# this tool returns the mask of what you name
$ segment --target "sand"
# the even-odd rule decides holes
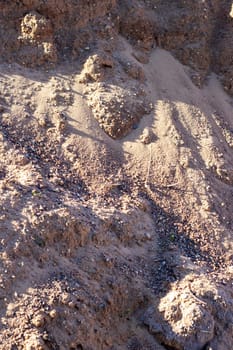
[[[42,66],[23,67],[20,58],[0,63],[0,322],[0,350],[46,350],[50,349],[121,350],[126,349],[227,350],[233,341],[232,331],[233,309],[232,299],[233,255],[232,225],[233,141],[232,98],[216,68],[200,73],[198,66],[195,71],[202,81],[199,85],[193,77],[194,67],[185,63],[172,48],[169,52],[153,44],[151,20],[145,23],[145,35],[133,30],[143,25],[135,14],[142,11],[143,16],[149,15],[140,7],[131,13],[128,23],[121,22],[119,32],[106,28],[114,38],[106,48],[100,33],[98,45],[90,41],[77,56],[60,58],[63,49],[61,41],[55,45],[54,32],[62,28],[64,18],[61,11],[58,22],[44,19],[36,14],[23,19],[46,24],[46,42],[50,41],[58,50],[48,66],[48,56],[36,56],[39,60],[43,58]],[[88,24],[95,16],[87,6],[83,10],[89,17],[84,16],[82,26],[90,35],[95,28],[102,28],[103,23]],[[115,9],[115,1],[109,1],[97,8],[99,12]],[[44,39],[43,29],[38,40],[29,43],[37,51]],[[63,4],[64,13],[72,8]],[[42,3],[39,11],[46,12]]]

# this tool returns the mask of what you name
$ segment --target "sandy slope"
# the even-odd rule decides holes
[[[214,75],[209,76],[207,84],[200,90],[190,80],[187,67],[183,66],[164,50],[157,49],[152,52],[148,64],[139,64],[146,78],[139,85],[151,105],[151,111],[134,125],[134,130],[121,139],[115,140],[109,137],[99,125],[97,117],[98,108],[89,102],[104,89],[109,96],[109,100],[118,101],[119,95],[115,92],[116,80],[122,76],[119,72],[103,84],[98,82],[80,83],[80,65],[63,65],[52,71],[27,69],[16,65],[1,65],[1,227],[1,332],[1,349],[187,349],[227,349],[232,340],[232,229],[232,100],[224,91]],[[124,61],[136,62],[132,54],[133,49],[122,37],[119,42],[118,56]],[[132,91],[132,82],[125,80],[122,85]]]
[[[231,236],[229,228],[232,222],[231,186],[232,180],[232,100],[224,94],[218,81],[214,75],[210,76],[207,85],[201,90],[192,84],[186,73],[188,68],[184,67],[175,60],[167,52],[160,50],[155,50],[148,65],[146,65],[147,87],[154,105],[154,115],[144,118],[138,130],[132,133],[128,140],[123,141],[124,150],[135,158],[135,164],[139,163],[140,171],[144,170],[144,178],[148,177],[147,169],[150,165],[149,178],[155,188],[166,187],[171,197],[182,199],[182,208],[176,209],[174,204],[174,210],[181,216],[190,210],[198,223],[211,221],[212,231],[216,233],[215,239],[219,240],[219,249],[221,245],[225,257],[232,254],[230,247]],[[156,141],[146,146],[140,143],[140,135],[146,127],[150,128],[152,134],[156,135]],[[219,250],[218,255],[222,255]]]
[[[78,350],[148,350],[229,350],[233,342],[232,245],[233,180],[232,59],[232,0],[197,1],[133,0],[69,1],[13,0],[0,2],[0,36],[2,43],[0,50],[0,320],[0,349],[5,350]]]

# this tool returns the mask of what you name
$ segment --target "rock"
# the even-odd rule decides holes
[[[44,326],[45,320],[45,314],[42,312],[40,312],[34,316],[31,322],[35,327],[39,328]]]
[[[150,105],[146,98],[139,92],[135,92],[127,89],[122,88],[119,86],[109,85],[104,88],[98,88],[90,97],[89,102],[88,100],[89,105],[92,109],[94,116],[98,121],[100,126],[108,135],[114,139],[121,138],[127,135],[139,122],[144,115],[150,113],[151,109]]]
[[[56,309],[53,309],[49,312],[49,316],[53,319],[55,319],[57,317],[57,313],[58,314]]]
[[[143,131],[142,135],[140,137],[141,142],[144,144],[149,144],[155,140],[155,136],[153,132],[150,128],[146,127]]]
[[[57,63],[57,51],[54,43],[52,26],[50,21],[45,17],[36,12],[30,12],[24,16],[21,22],[21,34],[18,39],[21,45],[21,47],[18,54],[23,64],[31,67],[43,64],[44,63]]]
[[[229,14],[230,17],[233,18],[233,3],[231,6],[231,10]]]
[[[100,54],[100,53],[88,57],[87,61],[85,63],[81,74],[80,81],[84,83],[90,80],[95,82],[102,81],[104,78],[106,74],[106,69],[109,68],[113,68],[114,66],[114,62],[112,57],[111,56],[104,53]]]
[[[66,129],[68,125],[67,118],[66,114],[63,112],[58,112],[53,115],[53,119],[57,130],[61,132],[65,130]]]
[[[45,17],[36,12],[30,12],[25,15],[21,23],[21,40],[24,41],[28,40],[31,41],[39,40],[40,41],[47,41],[49,37],[50,39],[52,36],[53,31],[52,29],[51,22]]]
[[[185,349],[196,350],[202,349],[214,336],[214,328],[215,326],[214,319],[207,304],[195,297],[193,295],[188,288],[181,290],[171,290],[166,296],[160,300],[158,307],[158,311],[151,306],[144,315],[144,324],[148,326],[150,333],[152,334],[164,344],[177,350],[181,350]]]

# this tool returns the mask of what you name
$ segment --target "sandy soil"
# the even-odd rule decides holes
[[[63,28],[60,35],[66,39],[64,21],[66,10],[72,19],[70,2],[54,7],[55,2],[21,1],[2,4],[5,13],[16,8],[23,12],[27,6],[29,12],[20,23],[21,38],[18,59],[8,47],[8,56],[0,65],[0,258],[0,350],[21,350],[76,349],[95,350],[147,349],[164,350],[229,350],[233,341],[233,263],[232,217],[233,207],[233,158],[232,153],[233,139],[232,98],[229,86],[231,70],[224,76],[218,75],[223,68],[215,61],[204,68],[198,65],[200,58],[188,65],[192,53],[186,61],[170,46],[174,28],[160,38],[162,48],[155,45],[151,13],[152,2],[135,2],[127,23],[115,15],[127,10],[129,5],[126,1],[119,5],[114,1],[102,2],[93,13],[88,6],[82,7],[81,36],[72,49],[72,56],[66,56],[62,43],[55,40],[55,33]],[[158,1],[158,13],[164,14],[168,7]],[[108,26],[104,35],[100,29],[114,22],[118,29]],[[94,44],[91,38],[97,27],[100,31]],[[187,45],[176,32],[177,42]],[[217,0],[212,15],[220,10]],[[114,39],[106,46],[107,34]],[[226,0],[225,14],[229,15],[229,5]],[[50,13],[60,19],[54,24]],[[147,18],[144,28],[140,19]],[[113,11],[109,21],[109,11]]]

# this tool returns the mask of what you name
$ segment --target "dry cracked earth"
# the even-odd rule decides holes
[[[231,350],[233,346],[233,154],[233,2],[228,0],[101,0],[47,0],[1,0],[0,5],[0,303],[0,350]]]

